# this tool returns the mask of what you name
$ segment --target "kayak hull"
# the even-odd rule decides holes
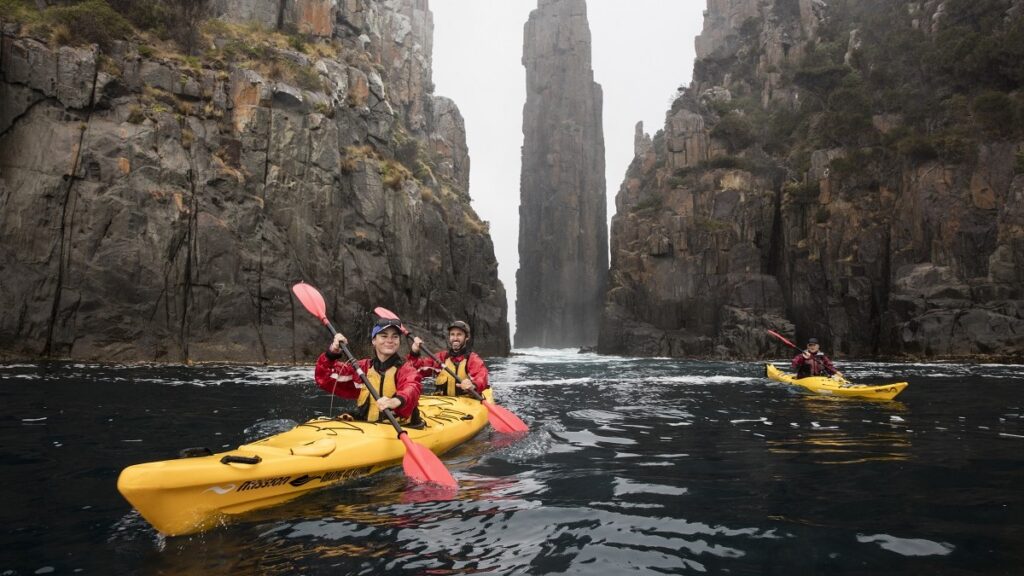
[[[769,379],[779,382],[799,386],[815,394],[843,397],[854,397],[881,400],[892,400],[908,386],[908,382],[902,382],[878,385],[870,385],[852,384],[845,380],[816,376],[798,379],[793,375],[781,371],[770,363],[765,366],[766,375]]]
[[[406,448],[390,424],[317,419],[299,425],[291,430],[240,446],[235,450],[204,456],[145,463],[127,467],[120,474],[117,485],[120,492],[154,528],[165,535],[183,535],[202,531],[225,522],[229,516],[282,503],[313,490],[378,472],[402,463]],[[489,422],[486,406],[470,397],[421,396],[419,408],[427,427],[421,430],[406,428],[409,439],[437,454],[442,454],[476,435]]]

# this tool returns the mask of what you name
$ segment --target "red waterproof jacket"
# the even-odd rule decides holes
[[[489,387],[489,373],[481,357],[474,352],[470,352],[466,366],[466,372],[474,384],[477,391],[481,393]],[[441,363],[436,363],[427,355],[422,355],[418,358],[410,354],[409,359],[416,358],[419,371],[422,376],[435,376],[442,371],[442,366],[449,357],[449,351],[445,350],[435,355]],[[451,356],[451,361],[456,367],[467,357],[463,354]]]
[[[830,376],[837,372],[831,360],[823,352],[819,352],[808,359],[804,357],[802,353],[793,358],[792,362],[792,366],[797,372],[797,378],[802,378],[810,376],[818,376],[823,375]]]
[[[315,381],[321,389],[347,399],[357,399],[360,393],[362,384],[353,366],[339,358],[324,352],[319,358],[315,370]],[[422,388],[422,377],[416,366],[416,358],[410,355],[398,369],[395,377],[396,391],[395,397],[402,399],[402,405],[392,411],[400,418],[409,418],[417,406]],[[358,364],[365,374],[372,366],[372,358],[358,360]]]

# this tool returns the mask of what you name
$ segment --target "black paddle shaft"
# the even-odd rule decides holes
[[[380,395],[369,381],[365,373],[359,365],[357,360],[346,345],[342,342],[341,347],[363,384],[368,390],[374,401],[380,400]],[[384,409],[383,412],[397,432],[399,437],[407,433],[402,428],[393,414],[391,409]],[[337,331],[329,321],[325,319],[324,323],[333,336],[337,334]]]

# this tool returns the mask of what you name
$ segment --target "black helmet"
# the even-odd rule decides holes
[[[450,323],[447,328],[449,331],[453,328],[457,328],[463,330],[467,336],[471,336],[471,331],[469,326],[465,321],[457,320]]]
[[[395,327],[401,334],[402,323],[400,319],[394,318],[378,318],[371,330],[370,336],[371,340],[378,334],[389,327]]]
[[[807,342],[808,345],[813,344],[819,344],[819,342],[817,338],[809,338]]]

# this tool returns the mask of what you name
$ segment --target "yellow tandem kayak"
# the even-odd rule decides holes
[[[772,364],[766,364],[765,369],[767,378],[775,381],[800,386],[816,394],[846,397],[858,397],[881,400],[891,400],[908,386],[908,382],[902,382],[878,385],[871,385],[853,384],[845,380],[819,376],[815,376],[798,379],[793,375],[782,372]]]
[[[218,524],[229,516],[282,503],[311,490],[374,473],[402,462],[406,449],[390,423],[377,424],[329,419],[317,419],[299,425],[291,430],[240,446],[235,450],[204,456],[145,463],[127,467],[120,474],[117,485],[122,495],[160,532],[169,535],[182,535],[202,531]],[[427,425],[423,430],[405,428],[412,441],[440,454],[472,438],[488,423],[488,412],[481,402],[469,398],[423,395],[419,404],[421,414]],[[485,398],[490,399],[490,390],[485,390]]]

